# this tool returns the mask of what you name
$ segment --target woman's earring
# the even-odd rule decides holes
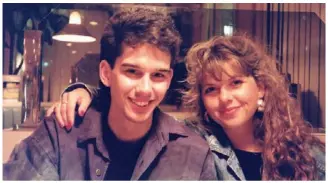
[[[257,103],[258,107],[258,111],[261,112],[263,112],[264,111],[265,103],[263,99],[261,98],[259,99],[258,99]]]
[[[207,111],[205,111],[204,116],[205,121],[209,122],[210,121],[209,118]]]

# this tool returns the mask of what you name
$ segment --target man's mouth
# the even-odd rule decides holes
[[[136,105],[140,107],[147,107],[151,102],[151,100],[147,101],[138,101],[131,98],[130,97],[130,101]]]

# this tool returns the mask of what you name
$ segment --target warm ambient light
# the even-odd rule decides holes
[[[81,17],[79,13],[75,11],[71,13],[69,19],[69,24],[81,24]]]
[[[90,21],[89,24],[93,26],[99,25],[98,24],[98,22],[94,21]]]
[[[57,34],[52,37],[54,39],[60,41],[69,42],[73,42],[84,43],[93,42],[97,40],[93,37],[91,35],[83,25],[81,25],[81,17],[79,13],[75,11],[70,14],[69,24],[66,25],[63,30],[62,30]]]
[[[229,25],[224,25],[224,35],[227,36],[231,36],[233,33],[233,26]]]

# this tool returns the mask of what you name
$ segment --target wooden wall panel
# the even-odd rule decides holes
[[[319,66],[319,71],[318,75],[319,81],[319,104],[321,111],[318,112],[321,112],[317,115],[321,115],[321,122],[320,126],[324,129],[326,125],[325,121],[326,117],[326,107],[325,103],[326,99],[326,94],[325,90],[326,86],[325,75],[326,72],[325,71],[326,66],[325,62],[326,54],[326,44],[325,46],[326,35],[325,24],[320,24],[320,31],[319,42],[320,40],[319,49],[319,61],[320,59]],[[322,10],[325,12],[325,9]]]
[[[285,4],[283,8],[284,13],[283,32],[284,32],[282,41],[283,43],[287,43],[289,39],[289,33],[290,17],[290,13],[288,11],[290,5],[289,4]],[[281,71],[284,73],[286,73],[287,69],[287,63],[286,65],[288,58],[288,54],[289,48],[287,44],[283,44],[282,48],[283,50],[282,60],[281,65]]]
[[[301,90],[304,91],[305,87],[304,82],[305,84],[304,72],[305,74],[305,54],[304,56],[305,50],[305,34],[306,26],[303,19],[304,13],[300,13],[299,16],[299,25],[301,32],[300,30],[299,37],[299,43],[298,47],[299,53],[299,71],[300,75],[298,77],[299,83],[301,86]],[[303,114],[304,116],[304,108],[305,104],[304,100],[305,96],[303,94],[301,97],[301,103]],[[300,7],[301,9],[301,6]]]
[[[294,45],[295,47],[294,40],[295,28],[294,24],[295,20],[295,13],[289,11],[288,13],[289,15],[287,33],[285,34],[288,34],[288,40],[283,44],[287,44],[287,47],[288,51],[286,52],[287,56],[286,65],[286,73],[290,74],[292,82],[294,79],[293,71],[294,67],[293,68],[294,54]],[[296,4],[290,4],[289,7],[289,9],[294,9]]]
[[[304,86],[302,93],[303,93],[303,97],[302,100],[304,101],[303,104],[303,111],[305,118],[311,122],[311,121],[309,118],[309,99],[310,91],[309,84],[310,66],[309,58],[310,54],[309,51],[310,33],[311,28],[310,25],[310,21],[309,17],[306,16],[306,13],[302,13],[304,14],[303,18],[303,22],[301,22],[305,24],[305,43],[303,48],[304,62],[304,67],[302,68],[303,72],[304,83],[300,83]]]
[[[272,11],[271,13],[272,18],[271,19],[271,36],[270,40],[271,40],[270,48],[271,46],[271,53],[274,58],[277,58],[278,54],[277,45],[279,45],[277,41],[277,39],[279,36],[279,31],[276,29],[279,27],[278,18],[278,14],[277,12],[273,12],[272,10],[276,9],[278,5],[276,4],[272,4],[271,10]],[[280,63],[280,60],[279,61]]]
[[[320,42],[319,37],[320,37],[319,33],[320,33],[319,27],[320,19],[316,18],[318,16],[317,15],[313,13],[310,17],[310,41],[308,45],[309,45],[309,66],[310,70],[309,75],[309,89],[310,93],[309,98],[309,119],[313,120],[313,124],[316,128],[320,126],[320,118],[321,111],[318,99],[319,99],[318,92],[319,94],[319,80],[318,76],[319,70],[319,48]],[[317,110],[311,110],[313,109],[319,109]],[[310,6],[311,8],[312,10],[312,6]]]
[[[300,100],[304,117],[315,127],[325,127],[325,50],[325,16],[323,12],[325,12],[325,4],[312,3],[296,3],[280,4],[280,7],[276,4],[271,3],[270,6],[262,7],[262,17],[267,16],[261,19],[256,17],[255,21],[244,21],[251,18],[251,13],[246,14],[240,13],[236,17],[236,26],[257,38],[262,38],[262,42],[268,45],[272,48],[271,53],[281,64],[281,70],[283,74],[289,73],[291,77],[291,82],[301,86],[301,93]],[[258,10],[260,6],[247,4],[242,4],[237,6],[243,10]],[[262,34],[258,27],[262,27]]]
[[[299,42],[300,34],[299,14],[300,15],[299,13],[294,13],[293,18],[292,26],[294,27],[294,32],[292,33],[293,41],[293,48],[292,46],[293,58],[292,64],[293,66],[293,76],[291,81],[294,83],[299,83],[299,73],[300,75],[299,66],[299,61],[300,57],[299,46],[300,40]]]
[[[4,30],[4,41],[7,45],[9,47],[5,47],[5,45],[3,45],[3,54],[2,67],[3,71],[2,69],[3,74],[9,75],[7,74],[9,74],[10,56],[10,35],[8,31],[9,30],[4,29],[3,32]]]

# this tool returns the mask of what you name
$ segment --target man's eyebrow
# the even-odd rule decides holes
[[[125,63],[120,66],[125,67],[129,67],[139,69],[140,69],[142,68],[137,65],[126,63]],[[169,73],[172,71],[169,69],[164,68],[163,68],[156,69],[156,72],[160,72]]]
[[[126,63],[124,63],[120,66],[124,67],[128,67],[137,68],[141,68],[137,65]]]
[[[172,71],[169,69],[157,69],[158,72],[170,73]]]

